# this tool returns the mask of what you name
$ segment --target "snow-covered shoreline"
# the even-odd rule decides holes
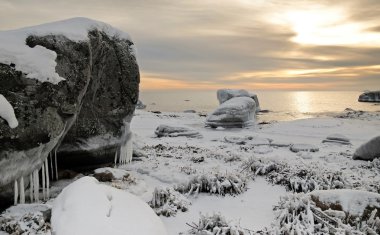
[[[116,179],[107,184],[130,192],[148,203],[157,187],[166,188],[186,187],[195,178],[227,178],[232,175],[246,181],[246,188],[240,193],[225,196],[210,192],[205,193],[192,191],[184,194],[191,203],[186,212],[178,211],[171,217],[161,217],[170,235],[185,233],[192,228],[185,223],[198,223],[199,213],[211,215],[215,213],[219,213],[235,223],[246,229],[255,231],[270,227],[275,217],[273,207],[279,203],[280,197],[291,194],[285,190],[294,191],[303,190],[307,193],[310,188],[295,189],[274,181],[272,175],[268,175],[263,172],[262,176],[254,176],[264,167],[274,163],[286,169],[289,177],[297,182],[297,170],[304,170],[309,172],[313,180],[319,182],[320,189],[341,187],[379,193],[380,177],[380,170],[373,166],[371,162],[353,160],[352,155],[357,147],[380,133],[380,121],[377,113],[368,113],[358,119],[349,115],[344,118],[316,118],[282,122],[261,125],[257,124],[246,128],[214,129],[204,127],[205,117],[196,113],[162,113],[158,114],[137,109],[131,125],[134,136],[135,147],[142,155],[130,164],[118,167],[128,173],[128,179]],[[158,125],[166,125],[184,127],[198,131],[201,135],[196,138],[190,138],[183,136],[158,138],[154,132]],[[326,137],[334,134],[340,134],[347,137],[351,144],[321,143]],[[296,153],[290,150],[289,144],[313,145],[318,151],[303,151]],[[51,191],[59,192],[63,181],[54,183]],[[324,183],[324,177],[336,176],[337,181]],[[258,164],[248,170],[246,166],[253,160]],[[254,168],[257,172],[252,172]]]

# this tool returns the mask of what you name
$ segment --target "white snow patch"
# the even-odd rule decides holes
[[[18,121],[15,115],[13,107],[4,96],[0,94],[0,117],[6,120],[7,121],[10,128],[16,128],[18,125]],[[0,46],[1,48],[1,44]]]
[[[52,226],[53,234],[60,235],[73,235],[77,234],[84,235],[100,235],[109,234],[116,235],[120,234],[127,235],[166,235],[167,233],[161,220],[147,204],[135,196],[127,192],[106,185],[100,184],[94,177],[84,177],[67,186],[55,200],[53,204],[52,217]]]
[[[63,35],[72,40],[77,41],[87,40],[88,31],[94,29],[98,29],[105,32],[110,36],[115,36],[129,40],[131,40],[128,34],[112,27],[108,24],[86,18],[74,18],[66,20],[60,21],[29,27],[23,28],[16,30],[0,31],[0,63],[8,64],[12,63],[16,65],[16,70],[26,73],[28,78],[34,78],[41,82],[50,82],[56,84],[65,79],[61,77],[55,72],[57,54],[55,52],[41,46],[36,46],[33,48],[28,47],[25,41],[28,36],[33,35],[39,36],[52,35]],[[136,53],[134,47],[131,52]]]

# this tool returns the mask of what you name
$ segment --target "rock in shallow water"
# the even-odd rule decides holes
[[[256,105],[256,112],[258,112],[260,111],[260,107],[258,98],[256,94],[247,92],[246,90],[242,89],[219,89],[217,92],[217,96],[219,103],[220,104],[221,104],[232,98],[237,97],[249,97],[253,99],[255,101]]]
[[[356,160],[372,160],[376,158],[380,158],[380,136],[378,136],[365,143],[358,148],[355,152],[353,156],[353,159]]]
[[[209,115],[206,120],[205,125],[213,128],[222,127],[227,128],[240,127],[238,128],[249,126],[254,124],[255,115],[256,109],[256,105],[253,99],[246,97],[236,97],[231,99],[230,99],[221,104],[218,108]]]

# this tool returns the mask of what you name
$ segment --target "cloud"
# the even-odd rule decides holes
[[[28,0],[2,0],[0,4],[0,30],[10,29],[78,16],[88,17],[107,22],[130,33],[137,45],[141,73],[142,89],[213,89],[221,87],[248,87],[252,89],[325,89],[334,90],[339,89],[356,90],[379,88],[380,82],[377,65],[380,54],[380,41],[365,45],[361,43],[366,33],[379,33],[380,2],[373,0],[331,1],[333,0],[314,1],[238,0],[234,1],[218,0],[171,1],[167,0],[116,0],[108,1],[96,0],[68,1]],[[305,43],[294,39],[302,33],[307,33],[321,37],[330,37],[329,41],[334,43]],[[334,20],[322,21],[327,9],[336,9],[342,12],[344,17]],[[290,12],[298,12],[303,29],[295,29],[298,25],[285,17]],[[340,45],[339,40],[353,38],[352,31],[361,37],[355,36],[360,39],[345,45]],[[318,12],[311,18],[302,18],[302,12]],[[360,25],[358,29],[345,31],[347,26]],[[309,32],[307,28],[317,24],[316,31]],[[330,35],[328,29],[340,29]],[[297,71],[302,73],[287,74],[286,71]]]

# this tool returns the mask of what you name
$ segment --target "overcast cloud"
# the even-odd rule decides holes
[[[0,0],[0,30],[6,30],[79,16],[92,18],[109,23],[129,33],[137,45],[139,62],[141,71],[142,89],[214,89],[224,87],[241,87],[251,89],[327,90],[351,90],[380,89],[380,1],[373,0],[341,1],[304,1],[226,0],[185,1],[181,0],[113,0],[109,1],[97,0],[66,1],[44,0]]]

